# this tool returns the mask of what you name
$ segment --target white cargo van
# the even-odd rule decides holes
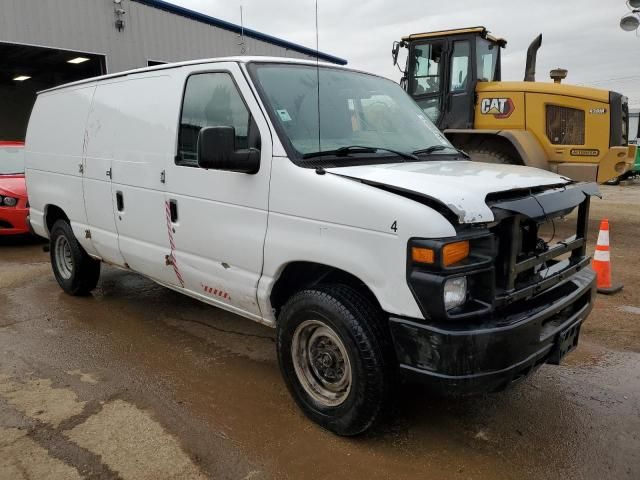
[[[86,295],[98,284],[101,262],[135,271],[167,287],[277,329],[278,362],[288,388],[301,409],[317,423],[341,435],[359,434],[379,419],[399,378],[420,379],[444,392],[460,394],[500,390],[544,363],[556,363],[577,344],[580,326],[592,307],[594,277],[585,249],[589,199],[597,187],[533,168],[469,162],[464,153],[454,149],[399,86],[384,78],[334,66],[281,58],[245,57],[186,62],[104,76],[39,93],[29,124],[26,143],[27,186],[31,204],[30,221],[36,233],[49,238],[53,271],[60,286],[71,295]],[[545,229],[574,210],[578,212],[568,239],[545,237]]]

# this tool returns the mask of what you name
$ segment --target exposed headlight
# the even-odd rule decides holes
[[[466,300],[467,290],[467,281],[466,277],[457,277],[446,280],[444,287],[444,301],[445,309],[448,310],[458,307],[464,304]]]
[[[2,203],[6,206],[12,207],[17,205],[17,199],[12,197],[4,197]]]

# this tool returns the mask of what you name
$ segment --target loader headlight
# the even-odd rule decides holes
[[[446,311],[451,310],[464,304],[467,296],[467,281],[466,277],[458,277],[447,279],[444,285],[444,304]]]

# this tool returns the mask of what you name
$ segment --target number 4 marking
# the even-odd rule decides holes
[[[397,221],[394,221],[391,226],[390,228],[395,232],[397,232]]]

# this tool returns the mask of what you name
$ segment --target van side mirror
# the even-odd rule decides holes
[[[231,126],[214,126],[202,128],[199,132],[197,146],[198,158],[198,167],[206,169],[213,169],[231,171],[250,174],[254,174],[258,172],[260,165],[260,150],[253,148],[236,150],[235,139],[236,139],[235,128]]]

